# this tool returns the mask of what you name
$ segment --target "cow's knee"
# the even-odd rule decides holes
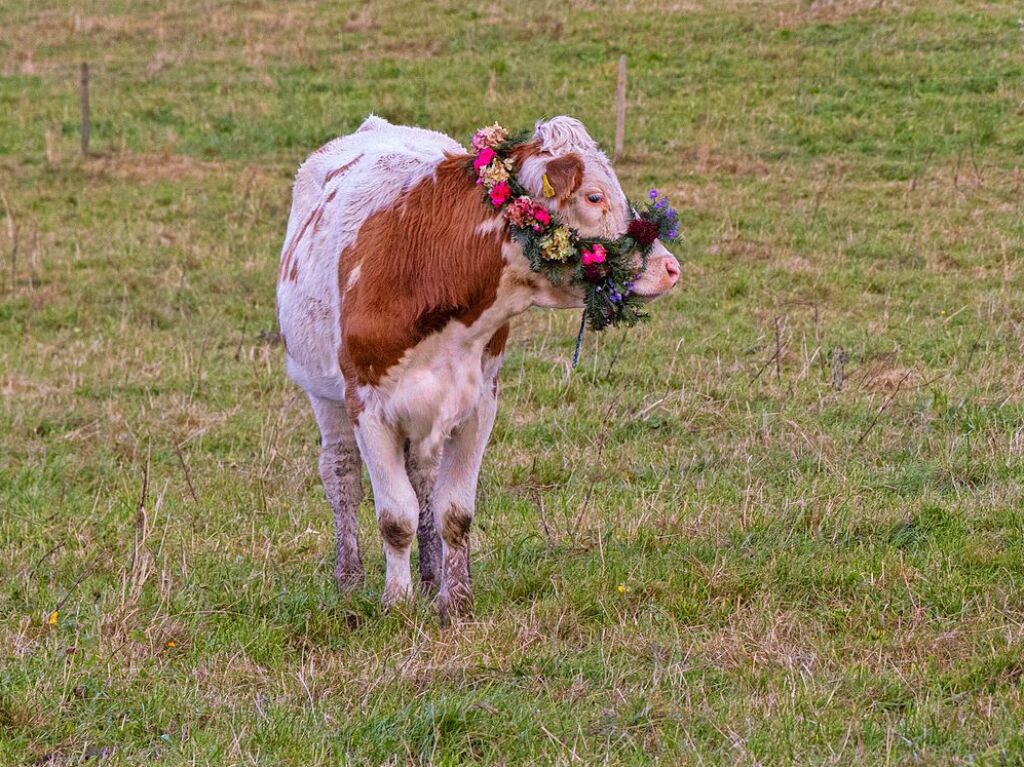
[[[473,520],[473,511],[456,505],[449,505],[442,515],[441,524],[441,534],[447,544],[453,547],[460,547],[466,543]]]
[[[416,531],[416,517],[407,512],[403,513],[387,508],[381,511],[378,517],[378,525],[386,547],[400,552],[408,548]]]
[[[412,540],[416,533],[417,519],[416,506],[403,505],[394,507],[385,506],[378,512],[378,526],[383,540],[387,569],[384,591],[382,595],[382,605],[387,608],[398,603],[410,601],[413,597],[412,586],[409,569],[409,560]]]

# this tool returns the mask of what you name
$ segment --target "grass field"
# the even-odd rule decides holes
[[[104,0],[4,0],[0,23],[0,765],[313,764],[1024,764],[1024,27],[1019,2],[896,1],[399,3]],[[332,588],[333,524],[316,474],[317,433],[305,400],[284,375],[272,293],[294,169],[310,150],[357,125],[369,111],[463,137],[487,122],[526,127],[540,116],[571,112],[610,146],[617,58],[625,52],[631,65],[627,154],[616,164],[627,193],[663,188],[683,212],[683,283],[642,328],[588,336],[580,370],[569,372],[577,313],[532,312],[515,322],[496,429],[484,466],[474,554],[477,618],[444,632],[428,604],[386,616],[379,607],[383,562],[369,498],[360,517],[369,584],[349,597]],[[78,156],[78,65],[92,64],[92,158]]]

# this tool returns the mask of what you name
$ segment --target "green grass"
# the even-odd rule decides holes
[[[665,2],[359,3],[86,0],[75,5],[8,0],[0,15],[0,763],[5,764],[640,764],[1019,764],[1024,762],[1024,99],[1022,11],[1016,2]],[[641,329],[588,336],[580,370],[569,373],[576,313],[532,312],[515,322],[495,434],[484,463],[474,547],[477,619],[443,632],[428,605],[385,616],[378,607],[383,565],[369,499],[361,515],[368,588],[346,597],[332,589],[332,521],[316,476],[317,430],[301,393],[286,380],[274,330],[273,284],[294,169],[309,151],[374,113],[464,136],[483,123],[527,126],[540,116],[572,112],[610,145],[616,59],[625,52],[631,62],[627,154],[616,165],[629,194],[657,184],[682,210],[684,283]],[[92,64],[93,158],[78,157],[78,63]]]

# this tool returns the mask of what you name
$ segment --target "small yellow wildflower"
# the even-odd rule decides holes
[[[626,588],[625,584],[621,583],[620,583],[617,588],[618,591],[621,595],[621,593],[625,593],[626,589]]]
[[[55,610],[49,614],[47,623],[52,626],[57,625],[59,616],[59,611]]]
[[[169,640],[166,644],[167,649],[172,649],[176,646],[176,642],[173,640]]]

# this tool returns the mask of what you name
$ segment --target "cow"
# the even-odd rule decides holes
[[[479,472],[497,409],[498,379],[511,319],[532,307],[582,308],[584,290],[567,280],[555,282],[533,271],[500,212],[488,205],[467,166],[472,156],[452,138],[430,130],[393,124],[372,115],[354,133],[334,139],[310,155],[297,172],[277,283],[277,310],[288,375],[308,396],[321,436],[319,471],[336,524],[335,582],[343,590],[361,586],[364,576],[357,533],[357,510],[362,497],[361,466],[366,464],[386,560],[382,605],[387,608],[414,598],[410,559],[413,536],[418,537],[420,589],[435,597],[442,625],[471,611],[469,540]],[[515,148],[515,172],[521,185],[582,236],[615,238],[624,233],[633,214],[612,167],[579,120],[563,116],[537,123],[532,136]],[[660,241],[655,244],[631,290],[646,301],[666,293],[680,279],[679,263]]]

